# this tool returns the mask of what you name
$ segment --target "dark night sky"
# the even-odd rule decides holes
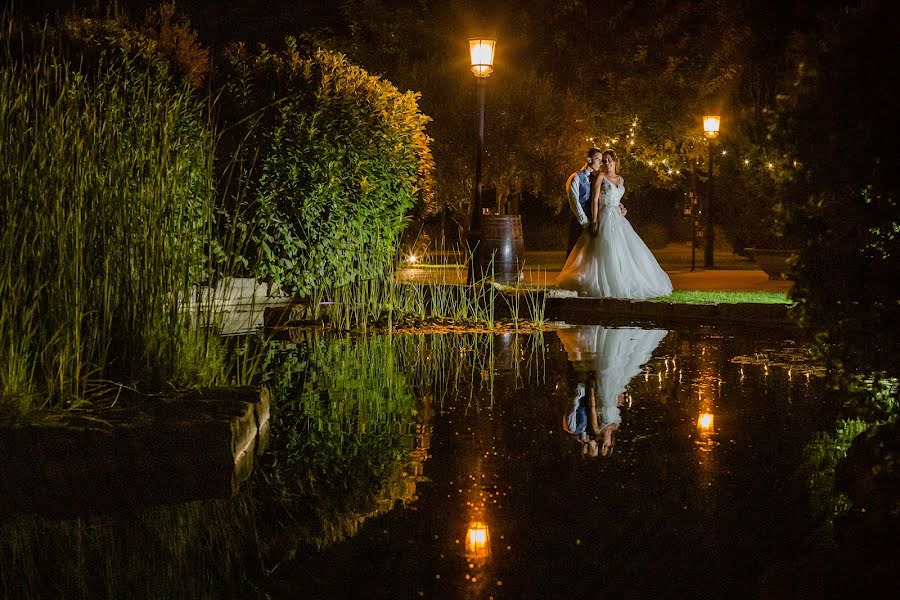
[[[286,35],[295,35],[312,28],[331,27],[339,30],[342,24],[338,0],[182,0],[176,2],[177,11],[188,14],[193,28],[197,30],[204,44],[215,46],[234,40],[271,43],[281,41]],[[108,6],[106,0],[29,0],[21,3],[20,11],[31,17],[36,18],[56,12],[67,12],[74,9],[93,12],[98,7]],[[140,20],[148,8],[158,6],[160,0],[121,0],[118,4],[131,19]]]
[[[261,42],[277,47],[285,36],[325,29],[338,36],[347,29],[341,6],[353,7],[354,3],[341,0],[175,0],[178,12],[188,15],[203,44],[214,48],[231,41],[241,40],[253,44]],[[734,2],[740,5],[754,30],[778,35],[794,28],[804,29],[814,21],[815,13],[825,5],[838,6],[846,4],[846,0],[747,0]],[[448,10],[430,12],[470,16],[465,20],[487,23],[489,28],[494,29],[513,19],[515,14],[525,6],[542,4],[525,0],[385,0],[382,4],[392,8],[443,7]],[[33,18],[57,12],[67,12],[75,8],[97,14],[110,4],[110,0],[11,0],[20,11]],[[159,5],[160,0],[119,0],[118,5],[133,21],[140,21],[148,8]],[[618,3],[602,0],[584,0],[583,5],[600,20],[605,9],[620,7]],[[457,29],[465,24],[447,23],[447,29]]]

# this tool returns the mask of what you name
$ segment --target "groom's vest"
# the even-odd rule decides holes
[[[579,190],[578,201],[588,219],[592,219],[590,198],[591,186],[591,182],[589,174],[584,170],[579,170],[575,175],[579,182]]]

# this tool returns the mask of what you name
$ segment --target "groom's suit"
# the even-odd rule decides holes
[[[590,198],[591,184],[590,173],[586,165],[584,168],[571,174],[566,183],[568,201],[573,217],[570,221],[567,255],[571,252],[584,228],[591,220],[591,203]]]

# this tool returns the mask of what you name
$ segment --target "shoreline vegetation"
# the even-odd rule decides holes
[[[17,226],[1,233],[0,256],[5,264],[0,290],[10,300],[0,312],[2,330],[0,388],[4,423],[32,409],[73,409],[153,397],[164,389],[244,383],[240,370],[215,332],[213,306],[190,312],[183,307],[197,281],[217,282],[227,275],[266,275],[290,293],[307,291],[314,309],[306,317],[309,322],[324,322],[317,307],[331,302],[325,318],[336,330],[387,331],[531,331],[545,328],[546,295],[527,286],[496,286],[400,285],[387,273],[401,266],[398,216],[418,201],[431,203],[431,157],[415,95],[398,94],[392,86],[347,63],[343,57],[320,53],[306,60],[290,42],[285,53],[230,51],[227,72],[209,78],[224,85],[224,128],[220,134],[194,76],[207,70],[173,63],[156,40],[112,20],[65,18],[36,27],[6,14],[0,60],[3,214],[17,215]],[[315,240],[302,233],[321,211],[302,194],[328,175],[327,165],[311,165],[312,182],[286,174],[305,213],[286,229],[278,229],[293,208],[274,201],[285,157],[323,139],[290,141],[291,132],[308,126],[307,120],[288,120],[283,109],[241,89],[252,79],[243,66],[286,75],[278,91],[285,94],[297,85],[296,109],[324,120],[329,111],[362,109],[339,103],[361,90],[382,102],[379,116],[364,122],[382,140],[366,151],[380,155],[383,144],[398,144],[386,181],[362,178],[362,188],[344,179],[317,202],[347,194],[350,208],[369,201],[372,219],[379,220],[377,203],[395,193],[393,179],[405,179],[402,203],[384,200],[391,233],[378,241],[379,254],[330,278],[316,275],[315,256],[308,255],[304,272],[285,276]],[[335,105],[316,105],[317,73],[347,73],[343,86],[328,91]],[[234,137],[237,132],[258,142],[266,151],[253,159]],[[341,146],[329,150],[335,159],[356,163]],[[334,257],[351,257],[353,247],[334,247]],[[375,279],[362,279],[363,272],[380,262]],[[235,162],[216,165],[230,152]],[[343,145],[358,147],[352,134]],[[192,60],[210,58],[198,50]]]
[[[77,409],[98,402],[112,402],[135,391],[153,394],[167,388],[214,384],[223,380],[225,359],[216,340],[203,330],[191,325],[181,307],[193,283],[207,271],[213,220],[212,151],[214,138],[205,121],[203,102],[173,77],[166,66],[134,37],[80,53],[73,50],[72,30],[62,26],[37,29],[8,18],[0,40],[0,213],[11,217],[0,233],[0,292],[7,300],[0,312],[0,397],[0,421],[8,422],[31,410]]]

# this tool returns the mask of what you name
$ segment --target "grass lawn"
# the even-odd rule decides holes
[[[669,296],[654,298],[649,301],[663,302],[662,301],[682,303],[714,303],[718,304],[727,303],[787,304],[793,304],[785,292],[757,292],[735,291],[691,290],[676,290]]]

